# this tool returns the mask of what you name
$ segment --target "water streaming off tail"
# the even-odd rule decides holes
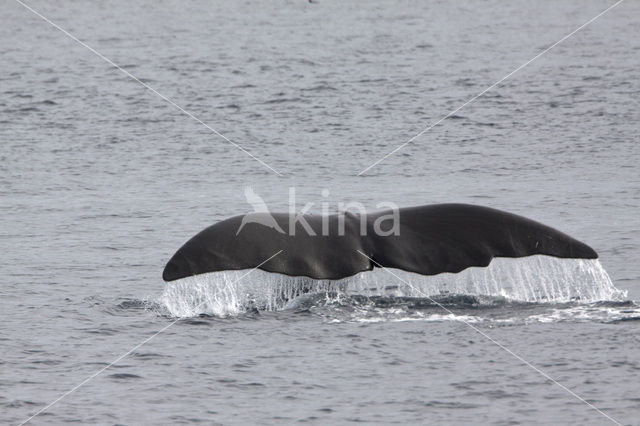
[[[282,309],[287,303],[305,293],[334,293],[351,295],[425,298],[431,296],[446,294],[458,294],[484,296],[499,296],[513,301],[562,303],[573,301],[588,303],[598,301],[622,300],[627,294],[615,288],[606,272],[598,260],[576,259],[561,259],[547,256],[537,255],[524,258],[495,258],[487,268],[472,267],[456,274],[446,273],[433,276],[426,276],[395,269],[386,270],[377,268],[340,280],[316,280],[306,277],[292,277],[260,270],[226,271],[200,275],[168,283],[160,301],[174,317],[188,317],[204,313],[221,316],[238,314],[253,307],[266,310]]]

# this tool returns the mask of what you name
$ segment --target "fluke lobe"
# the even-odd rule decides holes
[[[327,216],[304,215],[304,221],[291,223],[289,214],[252,213],[251,221],[243,220],[244,216],[237,216],[224,220],[205,229],[186,242],[170,259],[163,272],[163,280],[169,281],[214,271],[251,269],[259,266],[262,270],[295,276],[305,276],[316,279],[339,279],[351,276],[379,265],[427,275],[449,272],[456,273],[473,266],[487,267],[494,257],[522,257],[539,254],[563,258],[596,259],[598,254],[587,245],[557,230],[521,216],[486,207],[461,204],[439,204],[397,209],[397,232],[389,232],[382,219],[391,215],[389,210],[366,215],[346,214]],[[267,263],[260,264],[274,255]]]

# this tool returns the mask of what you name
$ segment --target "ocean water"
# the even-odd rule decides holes
[[[0,423],[20,424],[56,400],[30,424],[282,424],[374,424],[637,424],[640,417],[640,261],[640,149],[638,142],[640,115],[640,3],[627,0],[362,175],[361,171],[614,3],[605,1],[337,2],[332,1],[222,2],[30,1],[30,6],[279,172],[275,173],[14,1],[4,0],[0,17],[0,344]],[[340,282],[314,282],[255,271],[238,282],[238,272],[226,272],[165,284],[160,277],[164,264],[180,245],[206,225],[250,210],[243,187],[251,186],[273,211],[287,211],[292,191],[299,209],[308,202],[316,213],[325,202],[335,211],[339,202],[358,201],[371,208],[385,201],[404,206],[445,202],[468,202],[507,210],[549,224],[589,244],[600,254],[600,260],[498,259],[489,268],[469,270],[454,276],[421,277],[399,271],[366,273]]]

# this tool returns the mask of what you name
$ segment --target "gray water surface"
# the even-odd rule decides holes
[[[196,232],[218,220],[249,211],[242,189],[250,184],[273,211],[286,210],[292,186],[300,207],[305,203],[359,201],[372,208],[387,200],[404,206],[444,202],[466,202],[504,209],[553,226],[593,246],[617,289],[629,292],[624,300],[589,303],[512,303],[498,298],[488,305],[462,299],[449,304],[452,315],[427,302],[385,299],[312,299],[289,309],[269,312],[252,310],[225,318],[210,316],[184,318],[32,420],[32,424],[279,423],[606,424],[611,421],[481,335],[469,323],[621,423],[637,425],[640,412],[639,300],[640,296],[640,146],[640,3],[628,0],[363,175],[356,174],[614,3],[605,1],[339,2],[328,1],[224,2],[30,1],[35,9],[281,173],[277,175],[12,0],[2,0],[0,16],[0,240],[1,244],[0,423],[18,424],[173,321],[163,301],[162,267],[175,250]]]

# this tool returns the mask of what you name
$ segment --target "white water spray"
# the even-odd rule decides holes
[[[586,303],[623,300],[627,293],[617,289],[598,260],[580,259],[563,259],[541,255],[522,258],[495,258],[487,268],[472,267],[456,274],[444,273],[433,276],[426,276],[395,269],[389,269],[395,276],[380,267],[340,280],[317,280],[306,277],[295,277],[258,270],[226,271],[204,274],[168,283],[160,300],[172,316],[189,317],[201,314],[221,316],[236,315],[252,307],[265,310],[281,310],[288,302],[305,293],[338,293],[352,295],[402,297],[423,297],[445,294],[459,294],[479,296],[496,296],[515,301],[555,303],[572,302]]]

